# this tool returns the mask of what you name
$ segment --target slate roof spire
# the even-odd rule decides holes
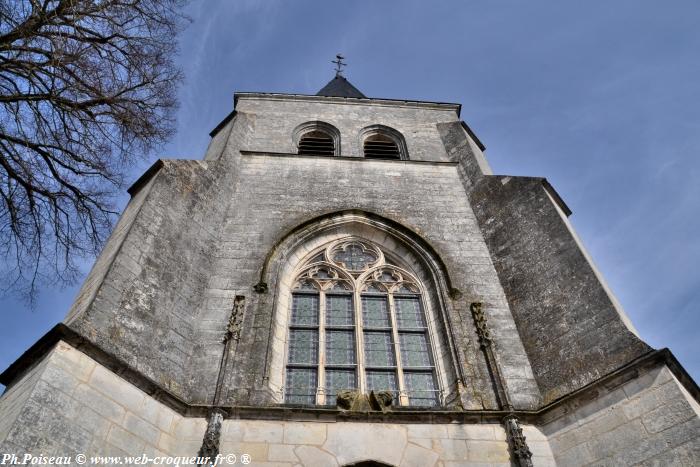
[[[366,96],[354,86],[343,76],[336,76],[324,86],[321,90],[317,92],[316,96],[339,97],[366,98]]]
[[[347,65],[344,61],[343,63],[344,57],[340,54],[336,54],[336,60],[332,61],[336,66],[335,71],[335,78],[328,83],[316,94],[317,96],[340,97],[367,98],[366,96],[350,83],[342,74],[342,68]]]

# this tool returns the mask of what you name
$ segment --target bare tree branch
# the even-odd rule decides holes
[[[145,157],[170,137],[173,131],[177,87],[183,78],[173,60],[177,50],[176,37],[187,21],[181,12],[184,0],[0,0],[0,253],[3,259],[1,291],[19,292],[32,301],[40,284],[70,284],[76,279],[78,258],[94,254],[100,250],[115,218],[114,196],[123,186],[123,173],[134,161]]]

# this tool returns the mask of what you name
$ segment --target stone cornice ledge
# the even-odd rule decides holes
[[[268,406],[236,406],[222,407],[229,419],[245,419],[316,421],[347,421],[389,423],[498,423],[511,412],[496,410],[468,410],[397,408],[387,413],[375,412],[348,412],[333,408],[284,405]],[[186,417],[207,417],[211,405],[190,404],[130,367],[124,361],[105,351],[63,323],[59,323],[43,336],[0,375],[0,382],[9,388],[48,354],[59,341],[64,341],[167,406]],[[513,413],[524,423],[541,424],[556,419],[583,404],[618,387],[660,364],[665,364],[695,400],[700,401],[700,388],[668,349],[653,350],[605,376],[537,410],[517,410]]]
[[[240,150],[242,156],[260,156],[279,157],[290,158],[330,160],[336,161],[338,160],[365,163],[376,163],[409,164],[427,165],[450,166],[457,166],[458,162],[448,161],[411,160],[387,159],[367,159],[363,157],[355,156],[321,156],[304,154],[288,153],[281,153],[260,151]]]
[[[455,103],[427,101],[397,99],[340,97],[297,94],[250,92],[236,92],[234,95],[234,110],[239,100],[244,99],[250,99],[274,101],[294,101],[311,102],[329,104],[339,104],[383,106],[423,108],[435,110],[439,110],[454,111],[459,118],[461,111],[461,104]]]

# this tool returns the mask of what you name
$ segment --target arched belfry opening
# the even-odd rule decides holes
[[[371,159],[401,159],[399,148],[395,140],[383,134],[377,134],[367,137],[364,141],[363,149],[364,151],[364,157]]]
[[[320,121],[310,121],[302,124],[296,127],[292,135],[297,154],[303,155],[324,156],[340,156],[340,132],[333,125]]]
[[[354,212],[340,214],[306,225],[280,242],[269,259],[264,273],[270,281],[269,289],[274,292],[274,321],[267,368],[268,381],[277,403],[310,406],[335,406],[337,394],[344,391],[391,393],[393,406],[410,407],[443,407],[456,390],[457,374],[455,351],[445,313],[448,278],[435,255],[421,246],[419,241],[378,218]]]
[[[406,145],[404,137],[399,131],[384,125],[372,125],[363,129],[360,133],[360,141],[364,158],[371,159],[396,160],[405,160],[409,159]]]
[[[335,151],[335,148],[333,138],[325,132],[316,130],[304,134],[299,141],[298,150],[298,154],[305,155],[310,155],[333,156]]]

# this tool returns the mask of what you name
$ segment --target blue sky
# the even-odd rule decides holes
[[[656,348],[669,347],[695,379],[700,379],[700,269],[700,52],[700,2],[694,1],[485,2],[463,1],[219,1],[194,2],[188,9],[193,21],[181,38],[181,63],[187,78],[181,90],[177,135],[170,143],[133,170],[132,181],[157,158],[201,158],[208,142],[208,133],[232,108],[233,91],[260,91],[315,94],[333,75],[331,61],[339,51],[347,56],[349,80],[368,96],[463,103],[462,116],[487,146],[486,154],[496,174],[545,176],[574,212],[570,218],[594,260],[644,339]],[[0,368],[5,368],[44,333],[65,316],[78,287],[42,290],[36,311],[8,296],[0,302]]]

